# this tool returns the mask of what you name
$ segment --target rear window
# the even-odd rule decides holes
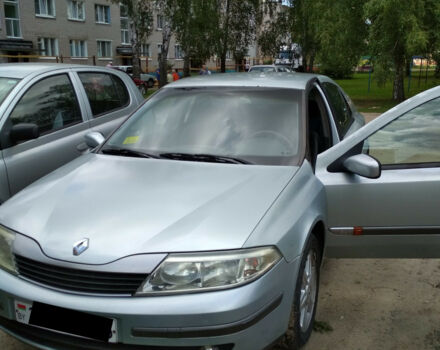
[[[125,85],[120,78],[112,74],[91,72],[89,73],[80,73],[78,74],[87,94],[92,111],[93,117],[98,117],[110,112],[124,107],[129,104],[129,94]]]

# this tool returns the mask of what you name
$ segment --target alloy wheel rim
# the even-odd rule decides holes
[[[302,332],[306,332],[310,326],[311,321],[312,319],[316,301],[317,278],[316,261],[316,255],[314,251],[309,251],[304,267],[301,287],[300,296],[300,308],[299,306],[300,314],[300,327]]]

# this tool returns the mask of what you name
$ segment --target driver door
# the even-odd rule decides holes
[[[317,157],[316,174],[325,187],[327,202],[327,222],[326,253],[327,257],[416,258],[440,258],[440,91],[440,87],[424,93],[394,108],[356,132],[345,140]],[[345,160],[352,156],[361,153],[373,157],[379,161],[381,169],[380,176],[376,178],[368,178],[347,170]]]

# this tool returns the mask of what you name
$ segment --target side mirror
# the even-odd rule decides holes
[[[14,144],[16,144],[22,141],[25,141],[35,139],[39,137],[39,129],[37,125],[33,123],[18,123],[20,124],[13,125],[11,129],[9,134],[11,142]]]
[[[381,173],[381,165],[377,160],[372,157],[365,154],[358,154],[348,158],[344,160],[343,165],[345,169],[352,173],[359,175],[363,177],[374,179],[380,177]]]
[[[91,132],[85,135],[85,141],[88,147],[93,149],[102,144],[105,140],[104,136],[101,133],[97,132]]]

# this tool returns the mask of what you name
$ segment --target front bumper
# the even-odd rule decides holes
[[[271,270],[259,279],[242,287],[214,292],[148,297],[104,297],[69,294],[42,287],[0,271],[0,328],[26,342],[43,349],[136,349],[140,346],[157,350],[164,349],[197,350],[207,346],[219,346],[219,350],[256,350],[266,348],[285,332],[293,298],[294,286],[298,271],[298,259],[288,263],[283,259]],[[37,302],[116,319],[118,334],[118,344],[111,344],[77,337],[22,324],[15,321],[14,300],[25,302]]]

